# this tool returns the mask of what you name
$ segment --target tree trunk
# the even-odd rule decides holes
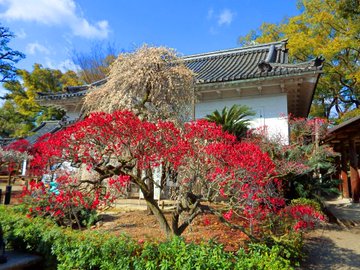
[[[8,178],[8,182],[7,185],[10,186],[11,186],[12,172],[9,172]]]
[[[154,184],[153,180],[151,180],[149,179],[147,184],[149,192],[149,197],[154,198]],[[154,214],[152,210],[148,205],[147,207],[147,214],[150,215]],[[156,201],[154,199],[155,204],[158,205]]]
[[[163,213],[159,207],[157,203],[153,198],[154,197],[149,197],[149,194],[145,194],[144,192],[144,198],[146,202],[148,207],[155,216],[157,219],[160,225],[161,230],[164,232],[165,232],[167,238],[170,239],[174,234],[171,229]]]
[[[132,180],[139,188],[143,194],[145,200],[147,204],[148,209],[154,214],[160,225],[161,230],[166,234],[167,238],[172,238],[173,234],[169,225],[163,213],[159,207],[157,202],[154,198],[153,193],[153,188],[149,189],[148,185],[143,181],[141,175],[141,173],[138,169],[137,176],[133,176]]]
[[[171,228],[174,235],[178,235],[178,237],[181,233],[179,231],[179,214],[175,212],[174,214],[173,212],[171,223]]]

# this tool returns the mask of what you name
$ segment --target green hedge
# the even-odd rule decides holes
[[[111,270],[120,269],[148,270],[155,269],[168,270],[208,269],[292,269],[290,259],[285,259],[287,252],[285,247],[277,245],[270,248],[263,244],[256,244],[250,245],[247,251],[241,249],[236,253],[231,253],[224,251],[222,246],[216,243],[196,244],[187,244],[180,238],[175,238],[171,241],[158,244],[154,243],[145,243],[141,245],[126,236],[115,236],[111,234],[91,231],[76,231],[66,228],[61,228],[48,220],[40,218],[27,218],[23,213],[13,208],[0,206],[0,221],[9,247],[20,250],[24,250],[40,254],[44,257],[46,269],[107,269]]]

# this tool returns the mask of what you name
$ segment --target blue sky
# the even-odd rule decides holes
[[[296,7],[296,0],[193,0],[181,0],[176,1],[166,0],[76,0],[0,0],[0,21],[2,25],[10,28],[17,36],[9,45],[13,48],[26,53],[26,59],[19,62],[18,67],[31,70],[34,63],[39,63],[46,67],[59,68],[63,70],[76,68],[71,59],[71,51],[76,50],[80,52],[88,51],[95,42],[113,43],[121,50],[129,51],[145,43],[153,45],[162,45],[174,48],[183,55],[237,47],[237,38],[260,26],[262,22],[279,22],[286,16],[293,16],[299,13]]]

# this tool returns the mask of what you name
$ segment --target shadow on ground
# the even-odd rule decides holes
[[[306,238],[304,250],[308,254],[307,258],[301,268],[302,269],[333,270],[351,270],[360,269],[360,229],[356,228],[345,230],[337,226],[333,226],[330,228],[325,228],[322,230],[318,230],[314,232]]]

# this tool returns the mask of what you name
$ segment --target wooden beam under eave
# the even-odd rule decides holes
[[[352,197],[353,203],[359,203],[360,195],[360,181],[358,169],[358,157],[357,157],[355,141],[353,139],[349,139],[349,150],[350,170],[351,185]]]
[[[341,133],[335,136],[340,137],[351,136],[355,138],[353,139],[359,138],[359,135],[356,136],[357,133],[358,135],[359,128],[351,128],[341,131]],[[356,137],[353,136],[355,135]]]

